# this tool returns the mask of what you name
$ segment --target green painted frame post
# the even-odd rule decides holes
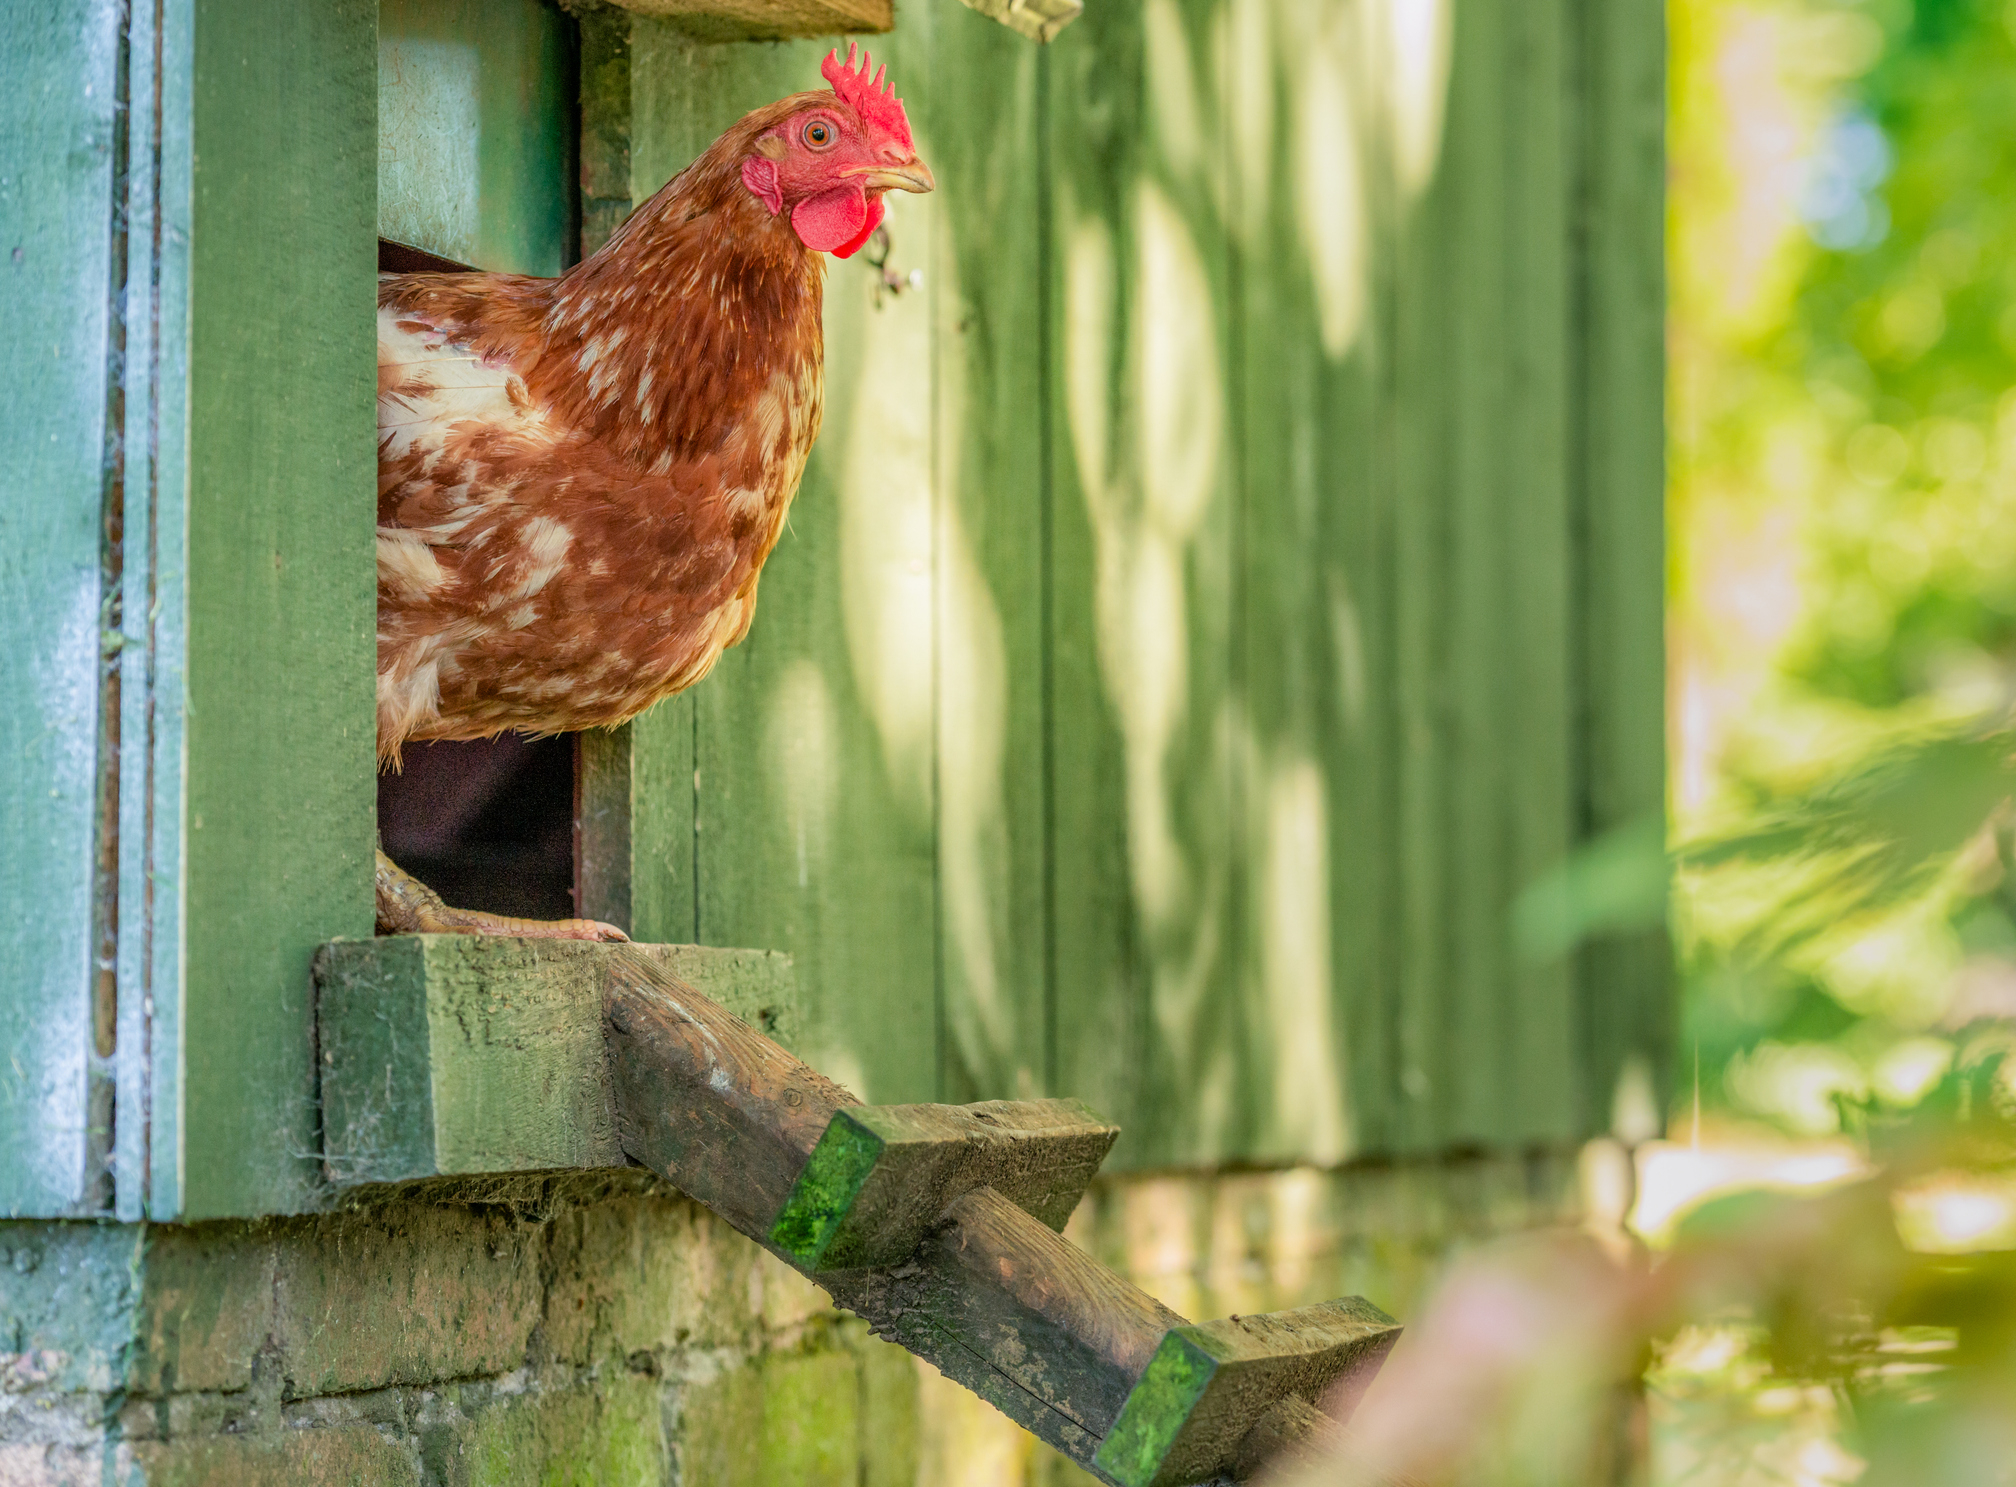
[[[323,940],[371,933],[374,383],[375,6],[367,0],[180,0],[129,8],[99,0],[33,0],[0,23],[9,112],[0,172],[23,189],[5,254],[34,313],[9,317],[8,334],[47,344],[6,348],[8,477],[31,499],[11,502],[0,652],[29,669],[21,690],[53,704],[17,724],[6,794],[30,803],[6,819],[7,970],[30,995],[8,1000],[10,1047],[36,1050],[0,1097],[0,1213],[182,1219],[305,1209],[318,1203],[310,954]]]

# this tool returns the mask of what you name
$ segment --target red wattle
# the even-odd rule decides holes
[[[792,226],[804,244],[813,250],[832,252],[862,236],[862,223],[871,217],[865,191],[858,185],[846,185],[829,189],[800,201],[792,211]]]
[[[843,246],[833,250],[833,256],[839,259],[849,258],[863,246],[883,220],[885,207],[883,200],[879,196],[869,201],[866,221],[857,234]]]

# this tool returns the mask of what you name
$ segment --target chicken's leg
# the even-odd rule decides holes
[[[380,848],[376,853],[376,916],[378,933],[456,933],[626,942],[629,936],[612,925],[590,919],[531,920],[451,907],[433,890],[401,869]]]

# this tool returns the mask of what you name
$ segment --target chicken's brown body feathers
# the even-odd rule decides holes
[[[777,540],[821,419],[821,261],[741,186],[736,167],[761,129],[805,103],[802,94],[753,113],[633,216],[603,250],[555,281],[491,274],[386,276],[380,283],[378,724],[380,757],[395,760],[403,742],[613,726],[696,680],[749,628],[760,568]]]

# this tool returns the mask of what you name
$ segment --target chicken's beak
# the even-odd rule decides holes
[[[901,166],[870,169],[862,173],[860,178],[864,188],[886,190],[893,189],[919,193],[926,193],[935,190],[935,180],[929,168],[920,160],[914,159]]]

